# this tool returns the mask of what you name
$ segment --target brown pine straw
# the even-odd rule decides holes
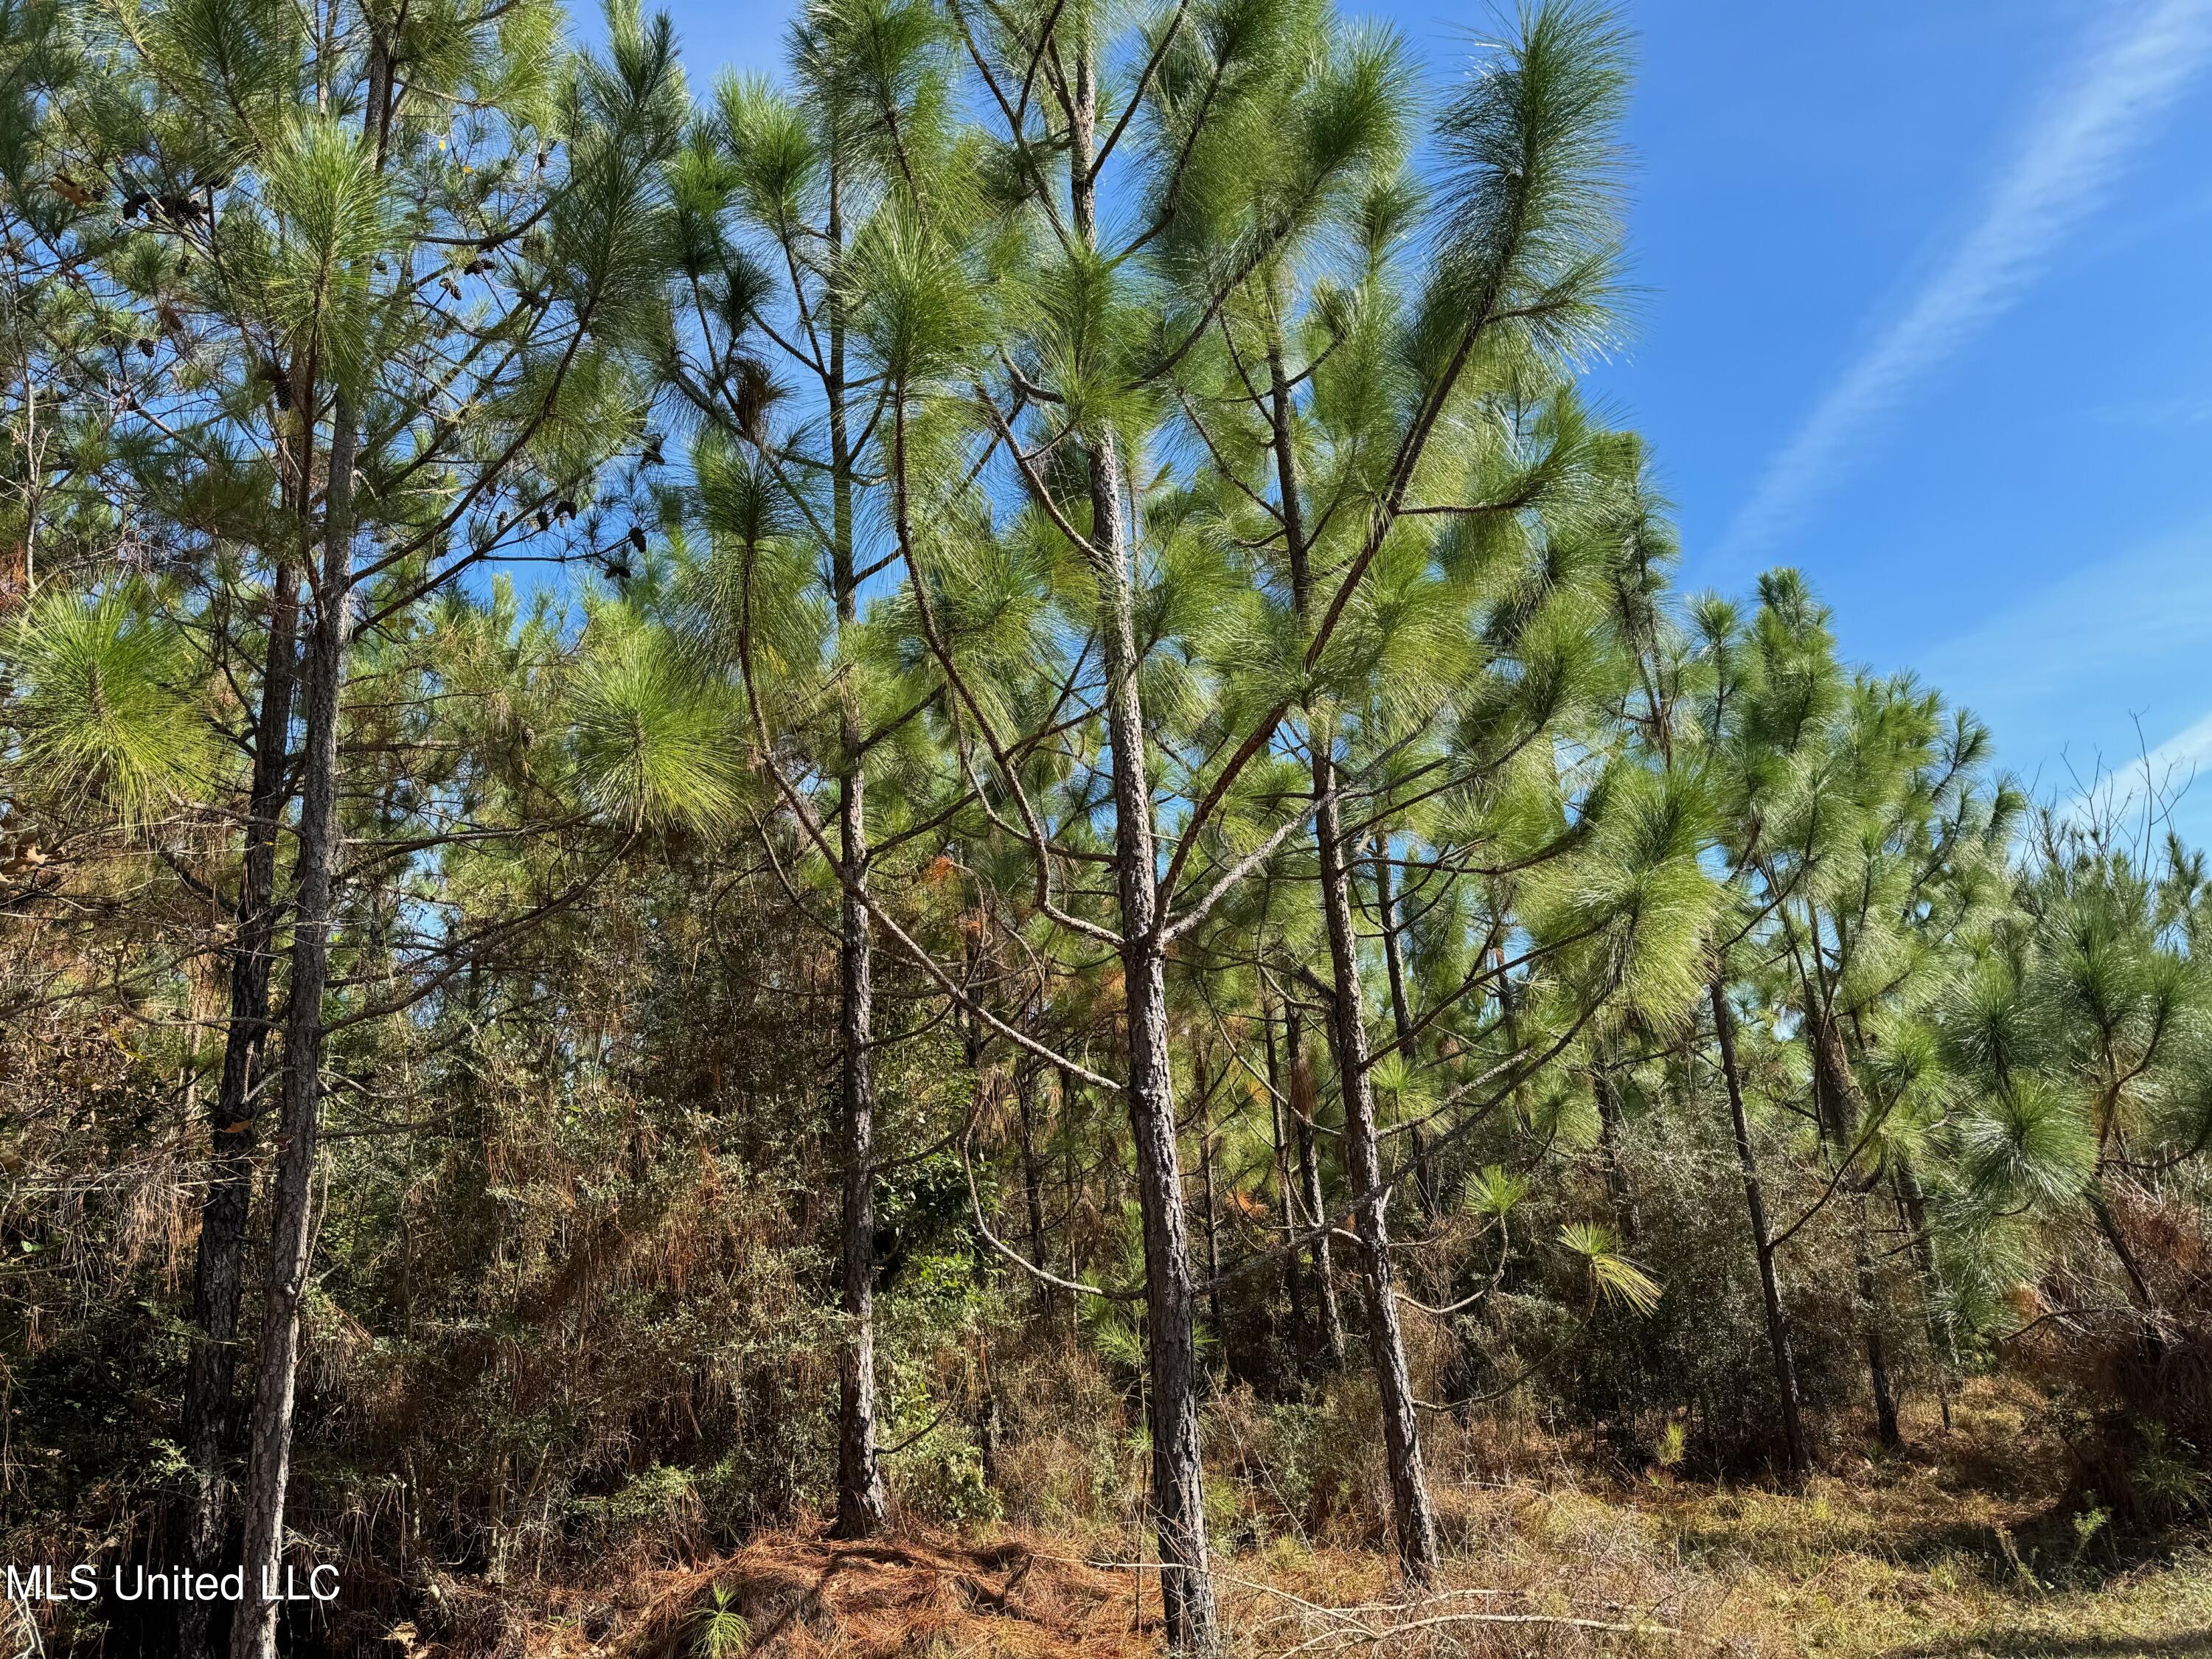
[[[860,1544],[789,1532],[762,1537],[730,1556],[689,1568],[661,1569],[611,1601],[570,1587],[551,1599],[568,1602],[566,1619],[537,1618],[486,1644],[408,1646],[415,1659],[494,1650],[544,1656],[618,1654],[624,1659],[693,1659],[701,1620],[717,1591],[749,1624],[746,1653],[761,1659],[896,1659],[922,1654],[1012,1659],[1151,1659],[1160,1653],[1158,1562],[1060,1553],[1015,1532],[985,1546],[915,1531]],[[1532,1637],[1549,1653],[1580,1652],[1622,1642],[1747,1653],[1757,1649],[1662,1622],[1637,1605],[1592,1600],[1555,1610],[1495,1607],[1496,1601],[1534,1600],[1542,1591],[1462,1588],[1334,1606],[1258,1579],[1217,1570],[1231,1652],[1257,1659],[1319,1659],[1363,1652],[1438,1656],[1492,1650],[1463,1645],[1487,1628],[1520,1653]],[[602,1608],[602,1620],[580,1619],[587,1601]]]

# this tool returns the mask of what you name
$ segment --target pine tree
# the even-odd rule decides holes
[[[2009,905],[1930,1015],[1941,1042],[1941,1065],[1966,1093],[1936,1139],[1938,1200],[1957,1237],[1945,1255],[1972,1288],[1969,1305],[1992,1295],[1984,1258],[2005,1259],[2003,1230],[2008,1216],[2085,1216],[2101,1242],[2140,1352],[2160,1366],[2173,1327],[2157,1255],[2131,1236],[2126,1208],[2152,1201],[2161,1180],[2200,1159],[2212,1137],[2207,1127],[2203,1012],[2207,1006],[2201,944],[2205,890],[2201,856],[2131,823],[2125,802],[2107,786],[2068,811],[2040,814]]]
[[[791,36],[798,84],[788,96],[753,82],[725,82],[672,175],[684,222],[680,307],[695,325],[671,340],[665,373],[702,433],[694,459],[710,552],[700,572],[698,631],[723,665],[734,667],[756,708],[757,750],[838,887],[840,950],[841,1297],[848,1333],[841,1367],[837,1532],[867,1537],[884,1521],[875,1377],[875,1057],[885,1048],[872,990],[881,907],[872,890],[900,850],[934,851],[967,792],[966,777],[938,746],[964,691],[945,674],[947,636],[967,637],[969,595],[933,594],[917,568],[916,516],[968,513],[957,484],[938,477],[939,403],[968,395],[963,380],[945,380],[981,339],[972,281],[975,217],[961,136],[948,120],[948,34],[927,5],[813,6]],[[818,811],[785,776],[784,744],[811,755],[836,789]],[[951,984],[926,945],[894,929],[901,949]],[[1018,586],[984,588],[1018,607],[1032,597]],[[871,778],[895,789],[872,810]],[[823,708],[836,710],[834,732],[817,724]],[[971,1000],[963,1010],[1004,1030]]]
[[[266,573],[242,859],[222,1079],[213,1101],[213,1177],[203,1216],[186,1441],[200,1480],[190,1547],[206,1564],[225,1530],[222,1469],[257,1098],[279,1096],[269,1292],[261,1325],[246,1524],[248,1583],[280,1560],[302,1292],[309,1254],[331,954],[341,920],[343,689],[356,633],[378,630],[471,565],[520,545],[584,486],[611,432],[600,418],[620,391],[597,367],[636,320],[640,277],[659,256],[645,169],[666,139],[667,42],[617,15],[614,66],[569,77],[549,50],[554,19],[544,8],[412,15],[337,9],[308,22],[289,8],[202,7],[185,3],[113,20],[52,19],[26,122],[35,127],[46,179],[75,183],[43,228],[74,285],[139,352],[123,394],[139,512],[168,526],[178,546],[258,564]],[[261,1086],[277,911],[276,854],[295,774],[299,801],[281,1074]],[[276,1607],[260,1602],[238,1616],[234,1651],[269,1652]],[[554,159],[558,134],[581,131],[586,143]],[[287,734],[305,720],[295,766]]]
[[[1316,814],[1341,968],[1334,1027],[1351,1119],[1365,1250],[1382,1368],[1401,1382],[1368,1085],[1346,880],[1350,841],[1335,819],[1333,739],[1311,744],[1317,769],[1307,812],[1262,816],[1255,849],[1220,851],[1216,815],[1241,810],[1248,769],[1256,775],[1339,635],[1358,631],[1371,575],[1461,502],[1424,498],[1437,434],[1453,431],[1492,350],[1570,350],[1594,323],[1609,257],[1607,143],[1620,85],[1614,36],[1599,15],[1559,7],[1529,16],[1516,43],[1447,114],[1441,134],[1455,169],[1431,213],[1443,240],[1426,270],[1377,283],[1360,309],[1285,289],[1295,250],[1388,176],[1394,131],[1388,53],[1356,48],[1315,70],[1293,45],[1325,19],[1176,15],[1127,52],[1137,77],[1119,113],[1102,110],[1098,88],[1109,50],[1087,15],[960,21],[988,103],[1003,119],[1001,161],[1049,239],[1033,322],[1007,351],[1014,412],[989,411],[1032,504],[1096,574],[1118,888],[1115,942],[1129,999],[1127,1079],[1146,1218],[1158,1502],[1172,1638],[1200,1649],[1215,1641],[1204,1572],[1191,1281],[1171,1097],[1164,947]],[[1368,391],[1361,453],[1378,459],[1343,475],[1344,509],[1323,569],[1291,572],[1292,660],[1276,685],[1232,707],[1243,723],[1206,734],[1218,763],[1190,763],[1146,707],[1139,600],[1180,616],[1171,587],[1153,598],[1137,555],[1151,543],[1189,595],[1213,554],[1171,498],[1134,486],[1161,401],[1233,315],[1271,303],[1280,331],[1340,320],[1351,360],[1410,364],[1401,380],[1346,378]],[[1409,1570],[1420,1577],[1434,1564],[1408,1389],[1387,1382],[1401,1535]],[[1141,109],[1148,117],[1149,185],[1135,228],[1116,246],[1101,240],[1101,183]],[[1286,436],[1273,450],[1289,564],[1310,565],[1297,447]],[[1161,871],[1154,743],[1192,803]],[[1278,172],[1254,175],[1245,134],[1275,125],[1288,109],[1300,125]],[[1170,301],[1161,322],[1140,328],[1133,279],[1153,271]],[[1044,78],[1033,106],[1024,66],[1056,49],[1068,72]],[[1402,194],[1369,192],[1369,210],[1403,217]],[[1067,155],[1064,192],[1037,159],[1057,148]],[[1045,892],[1055,857],[1032,825]],[[1290,424],[1289,376],[1279,374],[1278,427]],[[1059,432],[1078,448],[1066,465],[1051,450]]]
[[[548,10],[164,3],[148,10],[18,7],[0,19],[0,1168],[9,1175],[10,1438],[58,1454],[0,1468],[41,1526],[87,1481],[131,1528],[173,1516],[191,1565],[217,1568],[235,1524],[255,1588],[297,1539],[398,1553],[374,1613],[403,1616],[424,1564],[484,1545],[494,1582],[535,1554],[549,1577],[667,1513],[738,1536],[834,1497],[836,1533],[1024,1510],[1028,1431],[1075,1440],[1142,1491],[1171,1644],[1222,1650],[1207,1517],[1276,1502],[1201,1427],[1371,1424],[1375,1506],[1411,1593],[1444,1571],[1429,1481],[1480,1449],[1492,1401],[1591,1429],[1593,1459],[1810,1472],[1853,1395],[1893,1446],[1912,1422],[1904,1391],[2054,1355],[2105,1486],[2189,1492],[2203,1440],[2198,1245],[2211,1102],[2203,860],[2106,802],[2023,815],[1982,726],[1914,680],[1851,668],[1805,578],[1771,572],[1747,606],[1677,599],[1655,462],[1577,397],[1581,363],[1610,340],[1625,40],[1606,12],[1568,1],[1528,9],[1443,97],[1424,100],[1400,42],[1314,1],[1180,0],[1141,15],[1035,1],[821,0],[798,20],[786,79],[686,94],[665,29],[617,9],[599,58],[569,53]],[[73,1354],[120,1341],[155,1404],[79,1431]],[[234,1653],[273,1651],[280,1610],[256,1598],[228,1632]],[[179,1608],[187,1652],[225,1635],[204,1603]]]
[[[1888,1180],[1905,1187],[1924,1109],[1935,1104],[1918,1018],[1990,921],[1993,881],[2017,806],[2008,787],[1982,778],[1987,735],[1963,715],[1945,726],[1938,699],[1910,683],[1848,675],[1836,659],[1826,615],[1793,570],[1763,578],[1760,611],[1744,626],[1717,600],[1701,605],[1695,690],[1738,903],[1725,946],[1743,955],[1751,945],[1781,970],[1759,994],[1790,1011],[1802,1048],[1826,1182],[1812,1205],[1779,1226],[1765,1214],[1735,1049],[1727,954],[1711,999],[1761,1276],[1792,1474],[1809,1468],[1775,1252],[1838,1199],[1847,1209],[1861,1334],[1879,1439],[1893,1448],[1900,1439],[1875,1235],[1872,1194]]]

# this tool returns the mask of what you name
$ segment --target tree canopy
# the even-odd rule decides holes
[[[0,394],[8,439],[0,511],[0,1374],[10,1537],[132,1538],[141,1558],[248,1574],[238,1607],[87,1611],[70,1638],[258,1658],[305,1636],[258,1585],[307,1539],[387,1566],[363,1607],[412,1608],[436,1559],[501,1577],[684,1514],[725,1540],[801,1515],[863,1540],[908,1519],[1113,1513],[1142,1523],[1171,1647],[1220,1651],[1219,1567],[1292,1504],[1224,1440],[1249,1418],[1333,1424],[1412,1593],[1456,1546],[1437,1513],[1504,1411],[1587,1430],[1614,1462],[1801,1484],[1858,1441],[1899,1449],[1907,1404],[2027,1364],[2052,1382],[2101,1503],[2152,1516],[2202,1503],[2212,988],[2195,949],[2212,892],[2201,856],[2162,833],[2160,795],[2038,806],[1998,767],[1992,733],[1932,687],[1852,667],[1807,574],[1778,568],[1741,599],[1677,591],[1663,462],[1583,397],[1580,377],[1620,336],[1626,31],[1587,0],[1530,4],[1431,88],[1407,41],[1321,1],[812,0],[774,82],[685,76],[667,22],[617,3],[590,51],[540,3],[19,3],[0,7]]]

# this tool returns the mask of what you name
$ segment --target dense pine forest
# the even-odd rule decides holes
[[[1437,65],[1323,0],[811,0],[773,82],[717,76],[632,3],[585,34],[540,0],[0,0],[0,1516],[15,1644],[52,1656],[2207,1652],[2212,1444],[2212,870],[2166,830],[2171,779],[2032,799],[1966,708],[1844,657],[1815,571],[1776,568],[1740,594],[1684,592],[1656,455],[1577,389],[1633,332],[1620,128],[1634,47],[1620,18],[1577,0],[1498,15]],[[132,1596],[137,1571],[244,1588]]]

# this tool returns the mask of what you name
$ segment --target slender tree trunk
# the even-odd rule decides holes
[[[1959,1363],[1955,1328],[1943,1305],[1941,1282],[1925,1195],[1909,1158],[1901,1152],[1895,1158],[1893,1188],[1905,1225],[1909,1229],[1914,1261],[1922,1285],[1923,1307],[1932,1350],[1935,1355],[1938,1395],[1943,1428],[1947,1432],[1952,1428],[1951,1378]]]
[[[1300,1171],[1305,1226],[1322,1230],[1327,1218],[1314,1120],[1317,1100],[1310,1070],[1304,1055],[1302,1018],[1296,1007],[1286,1008],[1285,1036],[1291,1073],[1290,1109]],[[1329,1233],[1321,1230],[1313,1243],[1313,1275],[1316,1289],[1316,1300],[1322,1320],[1325,1360],[1331,1368],[1341,1368],[1346,1359],[1346,1344],[1334,1275],[1334,1254]]]
[[[1378,833],[1372,842],[1377,908],[1395,1038],[1401,1058],[1409,1067],[1415,1062],[1410,1003],[1407,989],[1402,944],[1393,881],[1389,836]],[[1440,1207],[1436,1171],[1428,1156],[1425,1131],[1417,1122],[1408,1132],[1418,1200],[1425,1217],[1433,1220]]]
[[[1903,1446],[1895,1396],[1887,1356],[1886,1342],[1879,1320],[1878,1287],[1869,1241],[1870,1218],[1866,1194],[1856,1194],[1854,1234],[1855,1269],[1857,1294],[1864,1320],[1865,1345],[1879,1441],[1884,1448],[1894,1451]]]
[[[1401,1566],[1409,1583],[1424,1587],[1435,1580],[1439,1549],[1424,1472],[1414,1398],[1398,1315],[1387,1198],[1367,1203],[1356,1212],[1353,1224],[1360,1240],[1370,1354],[1378,1382],[1396,1542]],[[1323,732],[1315,735],[1313,771],[1323,907],[1334,973],[1334,1044],[1345,1108],[1345,1157],[1354,1193],[1372,1194],[1382,1187],[1382,1174],[1364,1020],[1364,997],[1358,964],[1346,848],[1334,799],[1335,778],[1329,740]]]
[[[241,1300],[252,1175],[252,1093],[268,1036],[270,990],[276,927],[275,873],[276,841],[286,800],[296,641],[298,566],[289,557],[276,565],[249,790],[243,863],[228,978],[228,1012],[221,1079],[210,1112],[210,1176],[196,1250],[191,1340],[182,1413],[183,1438],[194,1482],[186,1546],[187,1561],[195,1572],[220,1571],[229,1524],[229,1492],[224,1462],[235,1389],[237,1326]],[[189,1659],[213,1654],[213,1602],[191,1599],[179,1606],[179,1651]]]
[[[1116,824],[1116,862],[1124,944],[1121,953],[1127,1000],[1127,1085],[1146,1249],[1153,1448],[1153,1489],[1169,1641],[1177,1650],[1211,1656],[1219,1643],[1206,1534],[1198,1410],[1200,1375],[1194,1330],[1194,1302],[1173,1103],[1164,954],[1159,938],[1152,803],[1136,678],[1138,661],[1133,592],[1125,565],[1110,585],[1107,665]],[[1109,520],[1119,520],[1111,475],[1112,445],[1103,441],[1094,447],[1093,514],[1103,505]]]
[[[1066,1069],[1060,1071],[1058,1100],[1060,1121],[1065,1128],[1060,1161],[1063,1193],[1063,1224],[1066,1227],[1068,1244],[1065,1277],[1079,1283],[1081,1276],[1078,1251],[1079,1228],[1074,1224],[1080,1194],[1078,1166],[1074,1148],[1073,1115],[1078,1097],[1074,1079]],[[1073,1343],[1078,1333],[1078,1310],[1073,1292],[1069,1294],[1066,1329],[1067,1339]]]
[[[1716,974],[1710,988],[1719,1054],[1759,1274],[1771,1360],[1781,1406],[1786,1449],[1792,1480],[1801,1483],[1810,1474],[1811,1461],[1802,1417],[1800,1391],[1789,1322],[1782,1295],[1760,1177],[1743,1099],[1735,1043],[1733,1014],[1726,998],[1724,969]]]
[[[2095,1222],[2122,1267],[2128,1283],[2130,1299],[2140,1313],[2154,1314],[2158,1306],[2139,1261],[2120,1227],[2105,1190],[2103,1172],[2100,1169],[2093,1177],[2085,1194],[2086,1201]]]
[[[1064,1275],[1072,1280],[1080,1280],[1077,1255],[1079,1183],[1074,1149],[1076,1114],[1079,1097],[1075,1079],[1066,1068],[1057,1071],[1056,1119],[1061,1140],[1060,1169],[1063,1208],[1061,1224],[1068,1238]],[[1078,1334],[1079,1316],[1077,1297],[1069,1292],[1063,1299],[1066,1316],[1064,1327],[1067,1339],[1072,1342]]]
[[[1122,954],[1128,996],[1128,1089],[1147,1267],[1147,1319],[1153,1447],[1152,1483],[1169,1641],[1176,1650],[1211,1654],[1218,1645],[1206,1531],[1198,1406],[1201,1380],[1194,1334],[1194,1304],[1173,1104],[1164,954],[1157,944],[1148,784],[1142,783],[1143,763],[1124,763],[1123,755],[1141,751],[1142,731],[1135,706],[1133,656],[1117,647],[1115,732],[1122,913],[1128,939]],[[1124,639],[1133,646],[1133,611]]]
[[[1133,559],[1121,500],[1123,466],[1110,428],[1080,434],[1089,469],[1090,538],[1097,556],[1115,830],[1115,867],[1127,1012],[1127,1093],[1134,1141],[1146,1266],[1153,1480],[1166,1636],[1171,1649],[1206,1659],[1220,1651],[1220,1635],[1206,1540],[1198,1405],[1201,1379],[1194,1333],[1194,1300],[1176,1134],[1155,830],[1146,729],[1139,685],[1142,654],[1136,628]],[[1085,35],[1076,49],[1068,163],[1072,212],[1085,247],[1097,248],[1095,155],[1097,90],[1091,43]]]
[[[841,1234],[841,1289],[847,1330],[840,1362],[839,1474],[836,1534],[843,1539],[866,1538],[879,1531],[885,1519],[886,1498],[877,1442],[873,1310],[875,1234],[872,1049],[872,937],[862,896],[868,876],[865,767],[857,711],[848,700],[840,718],[839,856],[843,891],[840,921],[840,1106],[844,1182]],[[853,457],[847,423],[845,373],[846,331],[842,308],[834,289],[828,301],[830,361],[824,385],[830,430],[834,598],[841,629],[853,629],[857,620],[857,580],[854,550]],[[829,215],[830,244],[842,247],[842,186],[833,154]]]
[[[981,1481],[987,1491],[995,1490],[1000,1484],[998,1459],[1003,1426],[1003,1416],[992,1372],[988,1334],[979,1330],[977,1336],[977,1390],[975,1432]],[[983,1279],[983,1255],[980,1249],[975,1257],[979,1281]]]
[[[1208,1306],[1210,1323],[1216,1342],[1221,1346],[1224,1365],[1228,1364],[1228,1339],[1219,1284],[1220,1268],[1217,1204],[1213,1170],[1213,1134],[1211,1120],[1211,1090],[1200,1059],[1200,1067],[1194,1080],[1199,1094],[1198,1127],[1200,1138],[1201,1183],[1208,1284]]]
[[[1352,1189],[1362,1195],[1378,1191],[1382,1177],[1348,866],[1350,849],[1336,805],[1333,720],[1310,720],[1311,770],[1322,901],[1333,967],[1332,1036],[1344,1109],[1344,1156]],[[1364,1204],[1354,1215],[1367,1303],[1369,1341],[1381,1401],[1396,1544],[1401,1568],[1410,1583],[1425,1586],[1436,1577],[1439,1555],[1419,1444],[1417,1413],[1398,1314],[1387,1197]],[[1293,605],[1302,629],[1309,625],[1310,578],[1288,379],[1279,340],[1269,340],[1270,410],[1285,544],[1291,571]],[[1402,981],[1394,984],[1394,995],[1402,1006]]]
[[[335,398],[328,465],[323,569],[313,595],[315,609],[306,665],[306,723],[293,944],[283,1061],[280,1132],[273,1194],[271,1244],[252,1432],[243,1559],[246,1599],[234,1612],[233,1659],[273,1659],[280,1603],[265,1594],[279,1582],[283,1549],[283,1520],[295,1407],[301,1313],[313,1243],[312,1184],[318,1146],[330,935],[334,924],[339,721],[350,622],[353,471],[358,419],[350,398],[342,392]],[[381,97],[379,77],[372,71],[373,106]]]
[[[1879,1442],[1887,1449],[1894,1450],[1902,1446],[1895,1396],[1880,1316],[1879,1287],[1871,1245],[1871,1218],[1867,1183],[1846,1174],[1852,1194],[1852,1238],[1855,1283]],[[1814,1063],[1814,1087],[1821,1120],[1838,1158],[1848,1158],[1865,1115],[1838,1024],[1832,1011],[1820,1001],[1819,989],[1808,982],[1807,1006]]]
[[[999,1483],[998,1457],[1003,1419],[992,1368],[988,1330],[979,1328],[976,1335],[975,1413],[974,1426],[984,1489],[994,1490]],[[971,1079],[971,1101],[975,1121],[979,1121],[988,1103],[988,1084],[980,1066],[985,1048],[984,1028],[980,1021],[955,1016],[963,1026],[963,1059]],[[996,1260],[978,1234],[970,1240],[972,1274],[979,1297],[987,1297],[995,1274],[993,1266]],[[1017,1083],[1018,1102],[1021,1091]]]
[[[872,939],[860,890],[863,883],[864,783],[857,764],[844,781],[840,809],[840,856],[848,873],[841,913],[840,984],[841,1023],[840,1091],[844,1183],[841,1233],[841,1287],[847,1328],[840,1368],[840,1461],[836,1533],[843,1539],[866,1538],[879,1530],[884,1520],[886,1498],[877,1446],[874,1379],[874,1235],[873,1098],[872,1059]]]
[[[1285,1240],[1295,1237],[1298,1230],[1291,1150],[1285,1135],[1282,1079],[1279,1062],[1273,1003],[1263,1000],[1262,1014],[1265,1056],[1271,1113],[1271,1125],[1280,1222]],[[1305,1310],[1298,1252],[1291,1249],[1283,1257],[1285,1292],[1291,1312],[1293,1352],[1301,1358],[1311,1351],[1314,1339]]]

